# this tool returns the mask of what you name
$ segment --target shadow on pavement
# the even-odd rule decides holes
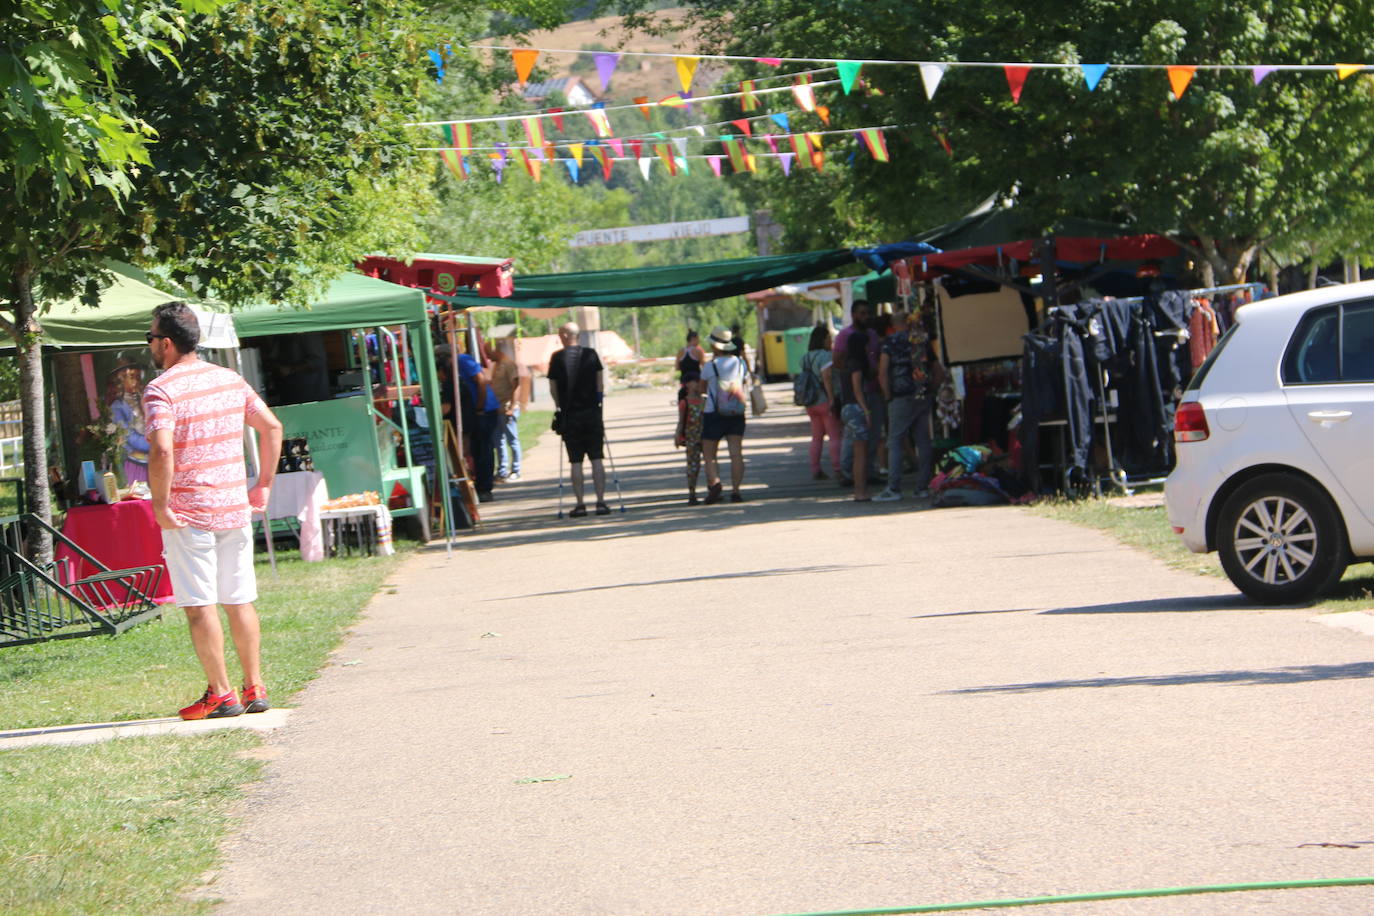
[[[713,581],[730,579],[801,575],[835,572],[851,569],[872,568],[878,564],[832,565],[766,569],[727,573],[636,582],[627,582],[579,588],[548,591],[528,594],[498,597],[483,599],[488,602],[506,601],[627,588],[653,587],[663,585]]]
[[[1242,670],[1182,673],[1173,675],[1159,675],[1051,681],[965,688],[942,692],[951,694],[1027,693],[1062,689],[1211,684],[1246,686],[1283,685],[1318,681],[1374,678],[1374,661],[1338,665],[1309,665],[1257,670]]]
[[[1046,615],[1133,613],[1184,613],[1206,611],[1250,609],[1283,609],[1257,605],[1240,593],[1228,595],[1210,595],[1164,598],[1051,609],[1039,612]]]

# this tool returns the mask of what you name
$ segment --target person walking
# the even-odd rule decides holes
[[[170,302],[156,307],[146,338],[155,364],[164,372],[145,387],[142,404],[150,446],[148,472],[154,515],[162,534],[165,560],[176,604],[186,613],[192,644],[209,684],[200,699],[178,712],[186,721],[264,712],[270,707],[260,668],[260,625],[254,604],[258,596],[253,565],[252,511],[265,512],[281,452],[282,424],[240,375],[199,359],[200,330],[197,318],[184,302]],[[224,638],[217,605],[224,607],[243,674],[241,698],[229,684],[224,653]],[[245,424],[258,433],[257,482],[248,489],[242,439]]]
[[[470,430],[465,428],[471,445],[475,486],[480,501],[492,501],[495,472],[495,451],[500,405],[487,373],[475,357],[467,352],[458,355],[458,369],[464,393],[464,400],[472,405],[472,425]],[[464,422],[468,419],[465,411]]]
[[[576,503],[569,515],[574,518],[586,517],[587,513],[584,497],[585,484],[583,461],[589,458],[596,498],[595,511],[597,515],[607,515],[611,511],[605,500],[604,444],[605,436],[602,414],[604,391],[602,364],[596,350],[578,344],[580,329],[576,323],[568,322],[559,329],[559,337],[563,347],[551,356],[548,371],[551,395],[555,405],[554,429],[562,437],[569,460],[572,489]]]
[[[744,473],[742,442],[745,428],[746,386],[748,372],[743,358],[737,355],[732,332],[718,326],[709,335],[714,358],[702,369],[702,379],[707,385],[703,417],[702,441],[708,488],[705,504],[720,502],[723,490],[717,457],[720,440],[726,439],[731,461],[731,502],[743,502],[740,488]]]
[[[830,465],[835,478],[841,478],[841,427],[839,419],[830,407],[835,398],[835,387],[833,377],[833,355],[831,349],[831,335],[829,327],[825,322],[817,323],[810,336],[807,353],[801,359],[800,372],[814,375],[821,393],[821,400],[805,406],[810,423],[811,436],[809,458],[813,480],[825,480],[827,476],[820,464],[825,439],[829,439]]]
[[[923,325],[917,314],[897,313],[894,317],[894,332],[883,341],[878,369],[879,383],[888,404],[888,486],[875,498],[882,502],[902,499],[901,486],[905,445],[909,435],[914,434],[918,460],[916,498],[928,496],[928,487],[933,471],[933,458],[931,421],[935,397],[942,375]]]
[[[875,436],[875,422],[872,405],[876,390],[869,358],[866,334],[854,333],[847,340],[845,358],[845,372],[842,377],[841,420],[844,425],[845,441],[853,443],[853,463],[854,501],[859,502],[872,501],[867,489],[868,467],[868,449]]]
[[[686,345],[677,357],[676,366],[680,374],[680,386],[678,396],[679,419],[674,441],[676,446],[685,447],[686,471],[689,505],[697,505],[699,501],[696,494],[702,461],[702,435],[704,403],[701,388],[701,371],[706,361],[706,356],[700,345],[699,335],[694,329],[687,332]]]
[[[519,402],[519,368],[513,359],[507,356],[499,346],[488,343],[487,352],[490,363],[491,386],[498,403],[496,430],[496,483],[519,482],[522,457],[522,451],[518,428],[521,406]]]

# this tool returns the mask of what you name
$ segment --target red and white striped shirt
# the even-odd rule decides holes
[[[175,364],[147,385],[142,399],[148,433],[168,428],[173,431],[173,475],[168,510],[191,526],[208,531],[241,528],[249,525],[251,514],[247,498],[243,437],[245,417],[267,409],[265,403],[240,375],[230,370],[199,360]]]

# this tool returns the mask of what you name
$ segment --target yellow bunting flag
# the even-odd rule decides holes
[[[523,122],[527,135],[528,142],[531,147],[543,147],[545,140],[541,119],[537,117],[525,117]]]
[[[632,100],[639,108],[646,121],[650,121],[652,116],[650,109],[651,103],[649,97],[636,97]]]
[[[821,133],[812,132],[807,134],[807,138],[812,145],[817,149],[821,149],[823,145]]]
[[[454,150],[441,150],[440,153],[442,159],[452,173],[461,180],[466,180],[467,176],[467,169],[461,153]]]
[[[659,100],[658,105],[662,107],[684,107],[688,102],[680,95],[672,95]]]
[[[591,153],[601,166],[603,171],[604,179],[609,180],[611,176],[612,162],[607,155],[605,149],[599,145],[591,147]]]
[[[1195,66],[1169,66],[1167,70],[1170,83],[1175,99],[1180,99],[1191,81],[1197,69]]]
[[[672,150],[667,143],[655,143],[653,146],[654,153],[658,156],[667,168],[670,175],[675,176],[677,172],[677,168]]]
[[[584,155],[584,144],[581,143],[569,144],[569,151],[577,163],[580,168],[582,164]]]
[[[594,128],[598,137],[604,138],[611,136],[611,129],[608,115],[604,110],[598,109],[587,110],[586,114]]]
[[[1364,69],[1364,65],[1342,64],[1334,65],[1339,78],[1343,80],[1354,74],[1359,72]]]
[[[755,155],[751,153],[745,153],[745,162],[747,171],[752,172],[757,172],[757,161]]]
[[[700,60],[696,57],[678,56],[674,58],[680,84],[683,92],[690,92],[693,79]]]
[[[755,80],[745,80],[740,83],[741,98],[740,101],[742,111],[747,112],[758,110],[760,107],[760,103],[754,93],[755,87]]]
[[[511,52],[518,79],[522,86],[526,84],[539,54],[538,50],[528,49],[518,49]]]
[[[868,128],[861,131],[860,135],[874,160],[885,163],[889,161],[889,156],[883,131],[876,128]]]

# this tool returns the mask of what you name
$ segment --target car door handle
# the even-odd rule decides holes
[[[1320,410],[1308,412],[1309,419],[1326,427],[1338,422],[1342,422],[1349,419],[1353,415],[1351,411],[1347,410]]]

